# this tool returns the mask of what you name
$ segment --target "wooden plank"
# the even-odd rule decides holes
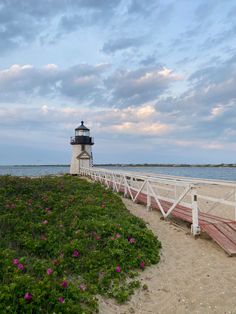
[[[235,231],[236,231],[236,221],[234,222],[229,222],[227,223],[231,228],[232,229]]]
[[[236,231],[235,231],[228,225],[226,224],[228,223],[219,223],[215,225],[217,229],[221,231],[228,239],[236,245]]]
[[[203,217],[208,217],[217,221],[223,222],[227,222],[231,220],[227,219],[221,217],[206,213],[200,212],[200,215]]]
[[[191,223],[192,221],[192,217],[185,215],[183,214],[185,213],[176,212],[178,211],[173,211],[172,214],[173,217],[178,218],[184,221],[190,222]]]
[[[175,209],[173,210],[172,215],[176,217],[181,218],[181,216],[183,220],[190,222],[192,222],[192,212],[191,208],[189,208],[177,205]],[[215,219],[215,217],[210,215],[199,213],[199,224],[210,223],[216,223],[220,220]],[[162,201],[161,199],[161,205],[166,213],[172,204],[166,201]],[[153,208],[155,208],[159,209],[159,208],[155,200],[151,203]],[[226,221],[228,220],[224,220],[222,221]]]
[[[199,224],[201,227],[202,231],[204,231],[223,249],[231,256],[236,256],[236,223],[233,223],[226,219],[213,215],[206,213],[199,212]],[[173,217],[192,223],[192,209],[178,204],[172,212]],[[137,201],[146,204],[147,200],[147,195],[141,191],[137,197]],[[164,211],[167,212],[170,207],[171,207],[173,203],[167,201],[161,200],[160,201]],[[160,210],[158,205],[154,197],[151,197],[151,205],[152,207]],[[132,189],[130,189],[134,198],[138,192]],[[124,192],[124,188],[122,185],[122,189]]]
[[[201,227],[202,231],[204,231],[223,249],[231,256],[236,256],[236,223],[220,217],[206,213],[199,212],[199,224]],[[192,209],[178,204],[175,209],[171,213],[173,217],[192,223]],[[137,201],[146,204],[147,200],[147,196],[146,193],[140,192],[137,198]],[[173,203],[163,200],[159,200],[164,210],[166,213]],[[151,197],[151,205],[152,207],[160,210],[158,205],[154,197]],[[138,192],[131,188],[130,190],[134,198]],[[119,190],[124,191],[124,186]]]
[[[202,230],[206,232],[215,242],[231,256],[236,256],[236,245],[231,242],[227,237],[218,230],[214,224],[208,224],[204,225]]]
[[[199,215],[199,222],[204,223],[214,223],[220,221],[229,221],[229,220],[216,216],[209,214],[200,212]],[[178,217],[182,216],[181,215],[181,212],[182,210],[183,218],[186,218],[186,216],[191,216],[192,218],[192,212],[191,208],[185,207],[181,205],[177,205],[175,209],[173,210],[172,215],[174,215],[174,211],[178,211]],[[172,203],[168,202],[169,201],[160,200],[160,202],[165,212],[167,212],[170,207],[172,206]],[[141,192],[138,196],[137,199],[139,201],[146,204],[147,200],[147,195]],[[151,206],[154,208],[160,209],[154,197],[151,197]],[[136,190],[135,192],[134,190],[135,195],[137,194]],[[191,219],[187,219],[188,223],[190,220]]]
[[[199,216],[202,215],[200,216],[205,217],[209,218],[208,217],[212,219],[214,219],[218,221],[229,221],[229,219],[226,219],[221,217],[206,213],[200,212],[199,211]],[[177,207],[179,209],[181,209],[191,211],[191,208],[186,207],[182,205],[178,204]],[[172,204],[171,202],[170,202],[164,201],[163,202],[167,203],[170,208]]]

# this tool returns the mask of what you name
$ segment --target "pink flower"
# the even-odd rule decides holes
[[[68,281],[64,280],[60,285],[62,286],[60,287],[67,288],[68,286]]]
[[[143,261],[141,261],[140,266],[141,269],[144,269],[145,266],[145,262]]]
[[[19,270],[23,270],[24,268],[23,264],[19,263],[17,266]]]
[[[116,238],[120,238],[121,236],[118,232],[115,236]]]
[[[96,234],[95,238],[97,241],[101,239],[101,236],[97,235]]]
[[[72,255],[74,257],[79,257],[79,252],[76,250],[75,250]]]
[[[49,223],[47,222],[49,221],[45,220],[41,223],[45,225]]]
[[[131,238],[127,241],[129,241],[129,243],[134,244],[136,242],[135,238]]]
[[[65,303],[65,301],[64,297],[59,297],[58,300],[60,303]]]
[[[87,290],[87,286],[83,283],[81,283],[80,286],[80,290],[82,291],[86,291]]]
[[[19,260],[17,259],[13,259],[12,262],[13,265],[18,265],[19,264]]]
[[[45,208],[45,211],[48,213],[52,212],[51,211],[51,209],[49,208]]]
[[[120,266],[117,266],[115,269],[116,272],[119,273],[121,272],[121,270]]]
[[[53,273],[53,269],[49,268],[47,270],[47,274],[50,275]]]
[[[32,298],[32,294],[28,292],[26,294],[25,292],[24,298],[25,300],[30,301]]]
[[[45,235],[41,235],[40,238],[40,240],[47,240],[47,239]]]

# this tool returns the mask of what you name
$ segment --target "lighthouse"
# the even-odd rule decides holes
[[[83,121],[81,121],[81,125],[76,128],[75,131],[75,136],[71,138],[70,143],[72,146],[72,156],[70,168],[70,174],[74,174],[75,175],[80,173],[80,168],[86,168],[91,167],[93,163],[92,152],[92,146],[94,143],[93,139],[90,135],[90,130],[85,126]]]

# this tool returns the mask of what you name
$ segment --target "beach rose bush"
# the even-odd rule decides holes
[[[120,303],[125,302],[139,285],[139,281],[134,278],[149,265],[158,263],[161,244],[141,219],[135,217],[128,212],[118,195],[98,184],[85,181],[76,177],[65,176],[61,177],[25,178],[2,176],[0,182],[0,313],[93,313],[98,312],[98,301],[96,296],[101,295],[114,298]]]

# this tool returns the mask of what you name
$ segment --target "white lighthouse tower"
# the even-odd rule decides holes
[[[72,158],[70,168],[70,174],[79,174],[80,172],[80,168],[86,168],[91,167],[93,163],[92,152],[92,146],[94,143],[93,139],[90,135],[90,130],[85,126],[83,121],[81,121],[81,125],[75,129],[75,136],[71,138],[70,143],[72,146]]]

